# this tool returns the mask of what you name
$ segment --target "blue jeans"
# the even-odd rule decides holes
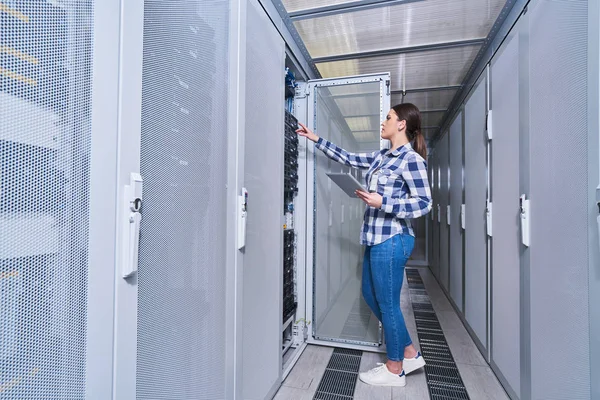
[[[414,237],[410,235],[398,234],[382,243],[372,246],[366,246],[363,263],[362,284],[362,293],[365,300],[378,319],[382,322],[386,341],[388,359],[392,361],[402,361],[404,357],[404,348],[412,344],[400,306],[400,294],[403,281],[405,265],[413,250],[414,244]]]

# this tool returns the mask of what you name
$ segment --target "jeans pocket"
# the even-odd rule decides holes
[[[405,258],[405,262],[411,257],[414,246],[414,237],[410,235],[403,234],[399,234],[402,245],[404,258]]]

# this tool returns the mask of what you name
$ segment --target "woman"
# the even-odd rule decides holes
[[[426,146],[421,130],[421,117],[418,108],[412,104],[406,103],[392,107],[381,125],[381,137],[391,141],[391,148],[371,153],[352,154],[319,137],[301,123],[297,133],[316,143],[315,147],[321,150],[331,159],[354,168],[367,169],[366,178],[369,192],[355,192],[367,204],[361,234],[361,244],[366,245],[363,263],[362,286],[363,297],[376,316],[383,324],[387,349],[387,362],[359,375],[361,380],[368,384],[380,386],[405,386],[405,375],[423,367],[426,363],[420,353],[416,351],[409,336],[400,307],[400,295],[406,261],[410,258],[414,245],[414,233],[409,220],[426,214],[432,209],[432,204],[426,164]]]

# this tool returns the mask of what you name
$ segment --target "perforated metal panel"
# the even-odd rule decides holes
[[[144,4],[144,34],[141,151],[141,173],[144,179],[144,196],[140,239],[138,284],[137,399],[225,399],[225,245],[227,146],[227,83],[228,1],[170,1],[146,0]]]
[[[520,242],[519,219],[519,70],[519,42],[517,36],[511,36],[507,41],[506,47],[498,53],[491,66],[491,106],[493,113],[492,168],[493,237],[492,242],[492,358],[516,393],[520,393],[520,362],[516,362],[515,355],[520,354]]]
[[[440,178],[440,185],[438,194],[440,207],[440,245],[439,279],[444,288],[449,289],[449,268],[450,264],[449,255],[449,227],[447,223],[447,206],[449,203],[449,134],[445,134],[439,143],[437,151],[439,156]]]
[[[450,263],[449,267],[450,293],[456,305],[462,310],[463,296],[463,259],[462,232],[460,214],[461,210],[463,187],[462,143],[463,126],[462,121],[462,113],[458,114],[457,118],[451,126],[449,140],[450,154],[450,190],[451,224],[449,228],[450,232]]]
[[[60,6],[43,0],[3,1],[0,5],[0,399],[77,399],[85,397],[86,375],[86,335],[88,271],[89,165],[91,129],[91,100],[92,36],[88,27],[92,20],[92,1],[62,2]]]
[[[465,210],[466,214],[465,245],[465,316],[469,324],[481,342],[485,344],[487,340],[487,269],[486,248],[487,244],[485,227],[486,183],[486,135],[485,131],[486,117],[486,81],[482,80],[478,85],[465,106]]]
[[[531,177],[530,182],[531,208],[531,324],[532,399],[591,399],[590,390],[588,295],[588,229],[589,211],[587,203],[588,183],[587,136],[587,99],[588,1],[571,1],[567,2],[541,1],[530,10],[530,98],[536,100],[530,102]],[[579,361],[566,370],[550,360],[567,342],[569,357]],[[555,379],[558,373],[561,377],[560,382]]]

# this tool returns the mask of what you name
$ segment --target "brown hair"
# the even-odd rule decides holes
[[[414,150],[426,160],[427,158],[427,149],[424,137],[421,131],[421,114],[418,108],[414,104],[408,103],[404,103],[391,107],[397,115],[399,121],[406,120],[406,134],[409,141],[413,143]]]

